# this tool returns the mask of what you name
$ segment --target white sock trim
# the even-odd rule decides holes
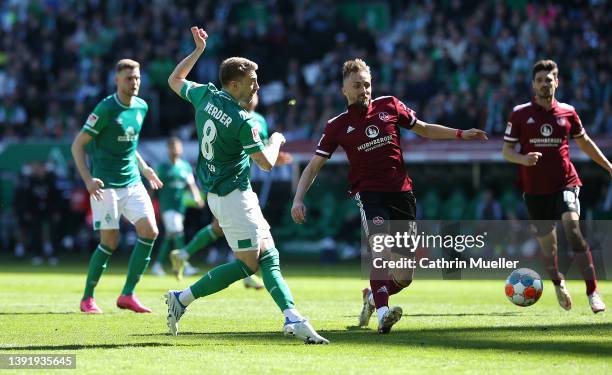
[[[196,299],[193,295],[190,288],[188,288],[184,290],[179,294],[179,300],[184,306],[188,306],[191,303]]]
[[[299,321],[304,319],[304,317],[300,314],[298,310],[294,308],[289,308],[291,309],[285,309],[283,312],[284,316],[288,319],[293,322]]]
[[[384,315],[389,309],[388,306],[383,306],[377,309],[378,320],[379,324],[381,322]]]

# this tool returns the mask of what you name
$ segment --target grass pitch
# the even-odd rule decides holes
[[[78,311],[87,265],[36,268],[3,264],[0,269],[0,354],[76,353],[78,373],[106,374],[121,373],[238,373],[372,373],[377,374],[436,373],[446,370],[456,373],[496,373],[603,374],[612,372],[612,320],[609,312],[595,315],[589,309],[582,282],[568,282],[574,301],[574,309],[568,313],[559,308],[551,284],[546,282],[542,299],[533,307],[521,308],[513,305],[504,297],[503,281],[443,281],[417,280],[406,290],[391,299],[391,303],[402,306],[405,315],[388,336],[377,335],[374,316],[368,330],[355,327],[361,306],[361,290],[368,282],[359,279],[359,267],[340,267],[285,265],[284,272],[300,311],[308,317],[318,331],[332,342],[327,346],[304,345],[299,340],[281,335],[283,318],[266,291],[245,290],[240,282],[215,295],[196,301],[182,319],[179,337],[168,336],[166,325],[166,307],[161,296],[169,289],[184,288],[197,279],[192,277],[179,283],[170,277],[160,278],[146,275],[136,290],[142,302],[154,310],[153,314],[137,314],[116,308],[114,304],[125,279],[125,271],[118,260],[111,264],[96,291],[96,300],[105,313],[98,316],[84,315]],[[612,304],[612,281],[599,283],[600,292]]]

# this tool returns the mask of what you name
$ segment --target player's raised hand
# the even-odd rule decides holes
[[[526,153],[524,160],[524,165],[527,166],[532,166],[536,165],[539,159],[542,155],[542,153],[538,152],[531,152],[527,154]]]
[[[286,141],[286,140],[283,134],[278,132],[274,132],[269,138],[270,139],[270,143],[280,143],[281,145],[285,143]]]
[[[104,185],[103,181],[97,178],[91,178],[90,180],[86,182],[86,187],[91,196],[95,199],[93,200],[99,201],[103,199],[103,193],[102,189]]]
[[[468,130],[467,130],[462,133],[462,139],[467,140],[488,140],[488,138],[487,133],[482,130],[473,128]]]
[[[144,177],[145,176],[146,177],[150,184],[152,189],[156,190],[162,188],[163,184],[155,172],[153,168],[149,167],[148,167],[143,170]]]
[[[300,224],[304,223],[306,220],[306,212],[307,210],[303,202],[298,202],[294,201],[293,204],[291,211],[291,216],[295,223]]]
[[[195,26],[191,27],[191,28],[192,35],[197,49],[202,50],[204,50],[206,46],[206,39],[209,37],[204,29]]]

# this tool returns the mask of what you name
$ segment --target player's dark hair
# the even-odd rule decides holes
[[[343,64],[342,73],[343,80],[347,78],[350,74],[361,71],[365,71],[369,74],[371,74],[369,66],[361,59],[355,58],[347,61]]]
[[[239,57],[231,57],[226,59],[221,63],[219,71],[219,76],[222,86],[226,86],[229,82],[234,81],[243,77],[250,71],[258,69],[258,65],[254,62],[245,58]]]
[[[140,67],[140,65],[137,61],[130,59],[122,59],[117,62],[116,67],[116,73],[118,73],[125,69],[135,69]]]
[[[532,79],[535,79],[536,74],[541,71],[545,71],[548,72],[552,71],[555,76],[557,76],[558,72],[558,68],[556,63],[552,60],[548,59],[544,60],[540,60],[535,63],[532,70]]]

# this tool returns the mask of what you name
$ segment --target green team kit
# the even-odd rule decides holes
[[[126,187],[138,183],[141,179],[135,154],[142,125],[148,109],[146,102],[138,97],[133,97],[132,105],[126,106],[118,101],[117,94],[113,94],[103,99],[89,116],[82,130],[93,137],[92,144],[90,150],[92,165],[92,176],[101,179],[104,183],[106,188],[117,188]]]
[[[164,162],[158,166],[157,173],[164,186],[158,193],[159,203],[161,212],[172,210],[182,214],[186,211],[183,196],[185,190],[193,178],[193,172],[189,163],[179,158],[176,163]]]
[[[243,191],[250,189],[250,164],[249,155],[263,150],[264,146],[259,133],[259,128],[253,119],[252,115],[242,108],[240,104],[226,92],[218,89],[211,83],[204,85],[186,81],[181,91],[181,96],[193,104],[196,109],[196,127],[201,151],[198,158],[197,175],[204,191],[224,196],[236,189]]]

